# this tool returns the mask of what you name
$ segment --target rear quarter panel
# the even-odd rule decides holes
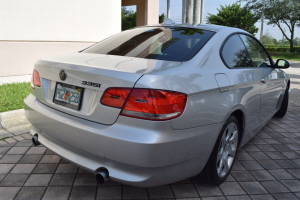
[[[225,29],[216,33],[213,37],[200,51],[193,59],[184,63],[180,66],[175,68],[167,68],[152,72],[145,75],[138,81],[135,87],[140,88],[156,88],[182,92],[188,95],[187,105],[183,114],[178,118],[171,120],[171,125],[173,129],[184,129],[218,123],[224,122],[234,110],[241,110],[245,115],[246,126],[256,123],[258,119],[259,107],[257,103],[260,97],[260,90],[259,85],[255,86],[259,81],[256,71],[252,70],[237,69],[233,70],[226,67],[220,57],[219,51],[226,36],[233,32]],[[221,92],[214,76],[220,73],[226,74],[230,82],[230,90],[226,92]]]

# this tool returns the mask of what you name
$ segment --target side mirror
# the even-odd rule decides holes
[[[290,67],[290,63],[286,60],[282,59],[278,59],[276,62],[275,68],[276,67],[277,68],[281,68],[285,69]]]

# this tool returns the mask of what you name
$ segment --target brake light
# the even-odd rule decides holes
[[[31,82],[31,87],[34,88],[36,87],[34,86],[40,87],[41,85],[39,73],[35,70],[33,70]]]
[[[186,104],[187,95],[186,94],[170,91],[159,90],[147,89],[133,89],[121,113],[121,115],[138,118],[144,119],[157,120],[166,120],[176,118],[182,114]]]
[[[122,108],[127,97],[131,90],[130,88],[108,88],[104,93],[101,99],[101,104],[112,107],[118,108]]]
[[[127,88],[108,88],[104,93],[101,99],[101,104],[105,105],[118,108],[122,108],[121,115],[131,117],[144,119],[151,120],[167,120],[175,118],[181,115],[183,112],[186,104],[187,96],[186,94],[171,91],[148,89],[134,89],[130,92],[131,89]]]

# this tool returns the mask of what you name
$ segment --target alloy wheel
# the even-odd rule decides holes
[[[238,134],[238,127],[236,123],[232,122],[226,127],[226,128],[223,133],[222,137],[218,151],[217,158],[217,173],[220,178],[222,178],[226,176],[229,172],[231,168],[234,161],[237,149],[239,135]]]

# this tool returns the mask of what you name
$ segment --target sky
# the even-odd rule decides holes
[[[208,13],[212,14],[216,14],[218,13],[217,8],[220,8],[220,5],[228,5],[237,2],[237,0],[204,0],[204,23],[206,23],[206,18],[208,15]],[[181,23],[182,11],[182,0],[170,0],[171,5],[170,6],[170,18],[176,22],[177,23]],[[267,25],[267,19],[266,21],[265,19],[263,31],[264,29],[264,34],[267,32],[273,37],[278,40],[280,39],[281,40],[283,36],[282,32],[281,32],[277,26],[273,27],[274,26]],[[159,0],[160,2],[160,8],[159,12],[160,14],[164,13],[166,16],[167,10],[167,0]],[[255,25],[260,30],[254,35],[259,39],[260,37],[260,33],[261,21],[259,20]],[[300,27],[297,27],[295,33],[295,37],[296,37],[300,38]],[[290,37],[290,32],[288,31],[286,26],[286,32]],[[134,8],[135,7],[131,7],[131,9]]]

